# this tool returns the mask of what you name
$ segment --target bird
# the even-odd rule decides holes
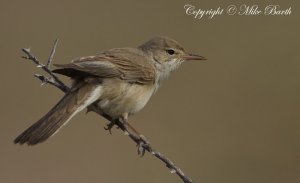
[[[53,108],[35,123],[18,136],[14,141],[15,144],[20,144],[35,145],[45,141],[54,135],[78,113],[92,105],[96,107],[105,116],[110,118],[112,123],[117,120],[121,120],[128,123],[128,117],[133,115],[141,110],[166,79],[169,78],[170,74],[180,66],[183,62],[191,60],[206,60],[205,57],[195,54],[188,53],[178,42],[170,38],[162,36],[157,36],[135,48],[123,47],[125,48],[115,48],[100,52],[92,56],[86,56],[75,59],[66,64],[53,64],[57,67],[51,72],[60,74],[71,78],[73,82],[69,90]]]

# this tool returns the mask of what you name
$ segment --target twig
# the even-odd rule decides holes
[[[56,49],[59,39],[57,38],[54,43],[52,50],[48,59],[48,61],[46,66],[50,71],[50,69],[52,62]]]
[[[169,159],[161,153],[153,149],[150,145],[149,140],[148,142],[144,136],[137,135],[136,133],[133,133],[127,125],[119,121],[117,121],[116,124],[125,134],[128,134],[131,139],[136,143],[137,143],[139,148],[144,148],[142,149],[138,149],[138,152],[142,157],[145,152],[144,150],[148,151],[151,154],[155,156],[166,164],[166,167],[169,168],[169,169],[171,173],[175,173],[186,183],[192,183],[192,180],[184,174],[182,170],[178,167]],[[88,110],[91,111],[93,111],[97,113],[102,116],[104,114],[95,106],[93,105],[91,106],[90,106]],[[108,120],[111,121],[111,119],[107,116],[103,116],[104,117]]]
[[[143,156],[146,150],[153,155],[163,162],[164,162],[166,166],[170,171],[171,173],[175,173],[181,178],[184,183],[192,183],[192,180],[184,174],[182,170],[178,167],[169,159],[164,155],[158,151],[153,149],[150,145],[149,141],[147,141],[145,137],[134,132],[128,124],[118,120],[113,123],[133,140],[137,144],[138,148],[138,155]],[[25,49],[24,47],[22,50],[27,56],[22,58],[28,59],[34,62],[37,66],[41,68],[51,76],[49,78],[39,74],[33,75],[40,80],[44,84],[50,84],[58,88],[64,92],[64,93],[68,92],[70,88],[61,81],[50,69],[57,45],[59,39],[56,39],[47,63],[47,65],[43,65],[31,52],[29,48]],[[107,119],[109,121],[113,121],[109,116],[104,114],[100,111],[96,105],[90,105],[87,112],[92,111]]]
[[[49,74],[52,77],[50,77],[53,82],[46,82],[53,85],[57,87],[61,90],[65,92],[69,90],[69,87],[64,84],[57,76],[53,74],[51,70],[39,61],[31,52],[30,48],[22,48],[22,51],[28,56],[23,56],[22,58],[28,59],[33,61],[37,66],[38,67],[42,68],[45,72]],[[39,76],[38,78],[40,79]]]

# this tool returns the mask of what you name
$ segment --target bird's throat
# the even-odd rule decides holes
[[[156,79],[156,83],[158,86],[158,87],[167,79],[168,79],[172,71],[176,70],[181,64],[183,62],[176,59],[174,59],[170,61],[164,63],[158,62],[155,63],[156,71],[156,75],[157,75]]]

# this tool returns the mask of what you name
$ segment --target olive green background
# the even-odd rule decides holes
[[[55,136],[44,143],[33,147],[14,145],[13,139],[47,112],[64,95],[59,90],[49,85],[40,87],[40,82],[31,75],[44,72],[28,61],[21,58],[21,47],[29,47],[39,59],[46,61],[55,38],[59,36],[60,40],[54,60],[55,63],[66,63],[75,57],[92,55],[99,51],[115,47],[136,46],[156,35],[165,35],[173,38],[182,44],[187,50],[208,57],[208,62],[187,62],[177,71],[171,77],[141,112],[130,118],[131,123],[148,138],[154,147],[169,157],[189,176],[198,183],[300,183],[300,108],[299,19],[299,5],[292,1],[267,1],[260,3],[253,1],[126,1],[32,1],[15,1],[1,0],[0,13],[1,26],[0,31],[1,66],[0,179],[0,183],[49,183],[53,182],[94,183],[139,182],[156,183],[161,182],[170,183],[182,181],[173,174],[159,161],[147,153],[143,158],[138,157],[135,144],[119,130],[113,129],[113,136],[103,129],[106,121],[94,113],[78,115]],[[278,4],[283,8],[292,7],[292,16],[236,16],[223,15],[210,19],[204,18],[198,20],[186,15],[183,6],[188,3],[205,10],[220,7],[225,9],[230,4],[240,5],[244,3],[251,5],[258,3],[261,9],[270,4]]]

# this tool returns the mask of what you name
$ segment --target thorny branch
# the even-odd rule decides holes
[[[48,61],[47,65],[42,64],[35,56],[31,54],[31,52],[30,48],[22,48],[22,51],[27,55],[22,57],[23,58],[31,60],[37,65],[37,67],[41,68],[47,73],[51,76],[48,78],[44,76],[36,74],[34,76],[41,80],[42,82],[42,84],[44,84],[48,83],[53,85],[57,87],[61,90],[65,92],[66,92],[70,89],[55,75],[54,75],[50,69],[50,66],[52,62],[55,51],[58,41],[58,39],[56,39],[56,40],[49,58]]]
[[[120,120],[118,120],[113,123],[133,140],[137,144],[138,150],[138,155],[143,156],[146,150],[153,155],[163,162],[164,162],[166,166],[170,171],[171,173],[175,173],[181,178],[184,183],[192,183],[192,181],[189,177],[185,175],[181,169],[174,164],[171,160],[161,153],[153,148],[143,135],[135,133],[129,125],[128,123],[125,123]],[[37,74],[33,75],[40,80],[44,84],[50,84],[58,88],[64,92],[64,93],[68,92],[70,88],[61,81],[50,69],[56,49],[58,43],[58,39],[56,39],[49,57],[48,61],[46,65],[42,64],[31,52],[30,48],[23,48],[22,51],[27,55],[22,57],[23,58],[33,61],[37,66],[45,71],[49,76],[49,78],[43,75]],[[88,107],[88,111],[92,111],[102,116],[111,122],[112,119],[108,116],[103,114],[96,106],[92,105]]]

